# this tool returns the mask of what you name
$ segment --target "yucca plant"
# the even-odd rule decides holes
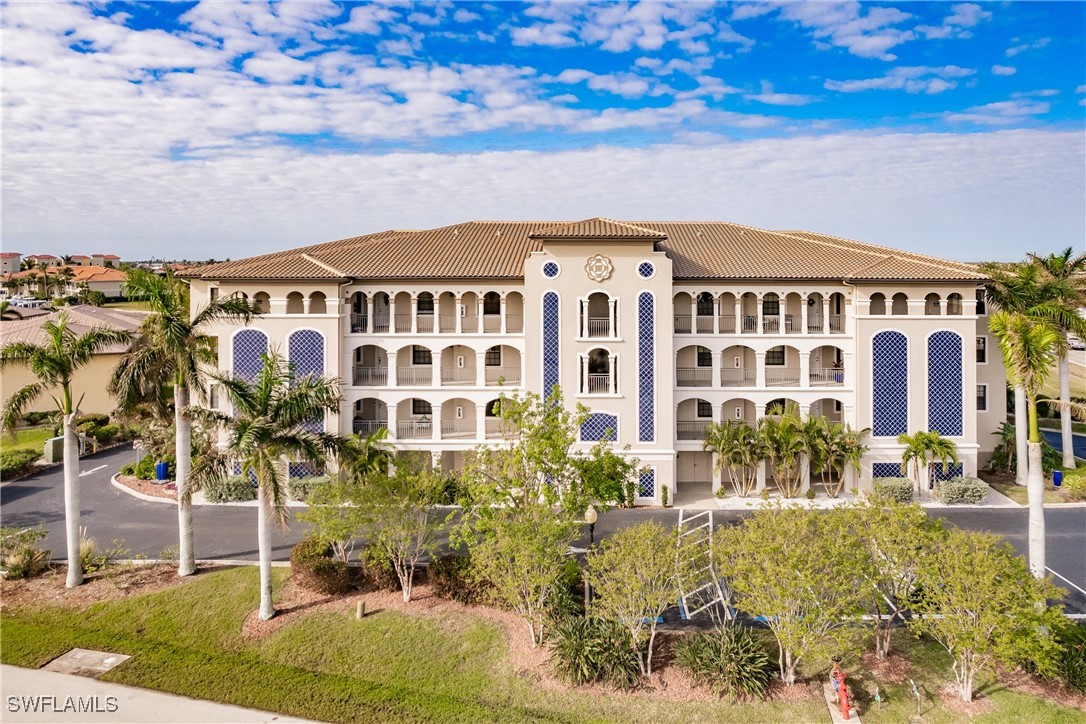
[[[729,624],[712,633],[701,633],[680,639],[673,644],[672,651],[676,664],[690,672],[695,683],[706,686],[718,697],[736,701],[764,698],[775,666],[752,630]]]
[[[622,690],[629,689],[636,685],[640,675],[639,652],[630,639],[629,631],[623,626],[615,622],[589,617],[569,617],[556,624],[552,631],[550,662],[555,674],[570,684],[579,685],[601,682]]]

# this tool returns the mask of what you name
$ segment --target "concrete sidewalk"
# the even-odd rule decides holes
[[[3,665],[0,669],[2,680],[3,709],[0,718],[4,723],[31,722],[76,722],[209,724],[214,723],[304,723],[310,721],[267,712],[169,694],[72,675]]]

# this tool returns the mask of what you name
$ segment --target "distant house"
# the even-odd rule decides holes
[[[69,325],[77,335],[95,327],[104,327],[135,332],[148,313],[89,306],[76,306],[31,319],[4,321],[0,326],[0,346],[21,340],[38,344],[46,340],[41,326],[48,320],[54,320],[65,311],[69,316]],[[120,344],[108,348],[98,354],[85,366],[75,373],[73,388],[78,399],[82,396],[79,408],[82,412],[109,413],[116,407],[116,402],[106,391],[112,372],[121,358],[130,348],[130,344]],[[2,394],[5,405],[9,396],[36,379],[25,366],[14,364],[4,369]],[[46,390],[30,408],[34,411],[52,410],[51,394],[57,394],[57,390]]]
[[[2,252],[0,255],[0,274],[7,274],[19,271],[22,257],[21,253],[15,252]]]
[[[118,297],[122,295],[122,288],[126,277],[125,273],[115,268],[110,268],[102,266],[73,267],[73,275],[67,286],[66,295],[75,295],[84,284],[91,290],[100,292],[109,297]]]
[[[71,265],[76,266],[89,266],[93,264],[91,257],[84,255],[74,255],[69,257]]]
[[[49,266],[61,266],[63,263],[60,258],[49,254],[37,254],[35,255],[28,255],[25,258],[29,264],[35,266],[43,262]]]
[[[91,255],[93,265],[107,267],[118,268],[120,264],[120,257],[116,255],[95,253]]]

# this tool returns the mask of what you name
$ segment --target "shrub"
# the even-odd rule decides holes
[[[473,574],[470,556],[458,554],[446,554],[434,558],[429,565],[429,577],[434,595],[440,598],[456,601],[465,605],[474,605],[482,603],[487,597],[487,586],[479,582]]]
[[[1086,467],[1081,467],[1073,470],[1065,471],[1061,486],[1066,492],[1067,496],[1073,500],[1080,501],[1086,501]]]
[[[293,478],[288,481],[288,494],[290,498],[299,501],[306,501],[314,490],[319,486],[329,482],[328,476],[308,476],[306,477]]]
[[[906,478],[875,478],[873,481],[873,490],[876,497],[883,500],[901,503],[911,503],[913,499],[913,485],[912,481]]]
[[[136,464],[132,463],[126,463],[121,466],[119,470],[119,475],[132,476],[136,474]]]
[[[559,582],[547,600],[546,605],[546,616],[552,626],[570,617],[584,615],[584,604],[582,570],[578,561],[572,557],[563,563],[559,577]]]
[[[680,639],[673,644],[672,651],[677,665],[689,671],[695,683],[706,686],[716,695],[733,701],[761,698],[765,696],[774,667],[769,656],[751,630],[735,626],[726,626],[715,632],[698,634]]]
[[[1060,680],[1069,687],[1081,693],[1086,693],[1086,624],[1074,624],[1069,622],[1056,632],[1056,639],[1060,646],[1060,651],[1056,664],[1056,673]]]
[[[104,425],[106,426],[97,427],[90,429],[85,433],[99,442],[105,443],[110,441],[120,433],[120,428],[116,425]]]
[[[33,464],[41,455],[41,451],[22,449],[18,450],[7,450],[0,452],[0,480],[9,480],[27,473],[31,468]]]
[[[245,477],[235,476],[222,480],[209,482],[204,485],[203,490],[207,501],[213,503],[240,502],[253,500],[257,499],[257,491],[252,482]]]
[[[979,504],[985,501],[989,487],[985,482],[977,478],[963,477],[941,482],[937,486],[937,497],[940,502],[948,505],[957,504]]]
[[[34,426],[42,424],[48,421],[53,413],[48,411],[31,411],[23,414],[22,418],[25,423],[30,426]]]
[[[85,413],[80,416],[75,424],[77,430],[84,432],[90,429],[104,426],[109,423],[109,415],[100,413]]]
[[[403,589],[392,562],[385,553],[375,546],[366,546],[360,553],[360,560],[362,564],[362,571],[367,584],[378,590],[394,592]]]
[[[623,626],[615,622],[592,618],[570,617],[556,624],[552,632],[550,662],[557,676],[574,685],[601,682],[622,689],[628,689],[637,684],[640,674],[639,653],[633,644],[629,631]]]
[[[110,561],[115,559],[126,558],[130,555],[130,550],[124,547],[124,540],[113,538],[113,548],[101,550],[95,540],[87,535],[86,527],[80,529],[79,551],[80,563],[84,573],[92,573],[106,568]]]
[[[35,528],[22,529],[9,527],[0,529],[0,561],[5,571],[5,578],[28,578],[48,569],[51,551],[37,548],[37,543],[46,537],[47,531],[42,524]]]
[[[144,480],[153,480],[156,478],[155,467],[157,461],[152,455],[146,455],[140,459],[138,463],[129,463],[122,465],[119,471],[121,475],[132,475]],[[168,476],[171,480],[175,478],[176,468],[174,460],[171,456],[164,461],[168,463]]]
[[[333,558],[330,546],[315,539],[306,538],[292,548],[290,559],[292,577],[296,579],[297,583],[306,589],[329,595],[340,594],[351,590],[350,570],[346,564]]]

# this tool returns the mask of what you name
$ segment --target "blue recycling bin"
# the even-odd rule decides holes
[[[165,481],[169,479],[169,463],[164,461],[156,462],[155,468],[156,480],[161,481]]]
[[[1062,480],[1062,470],[1054,470],[1053,473],[1053,486],[1057,488],[1061,486]]]

